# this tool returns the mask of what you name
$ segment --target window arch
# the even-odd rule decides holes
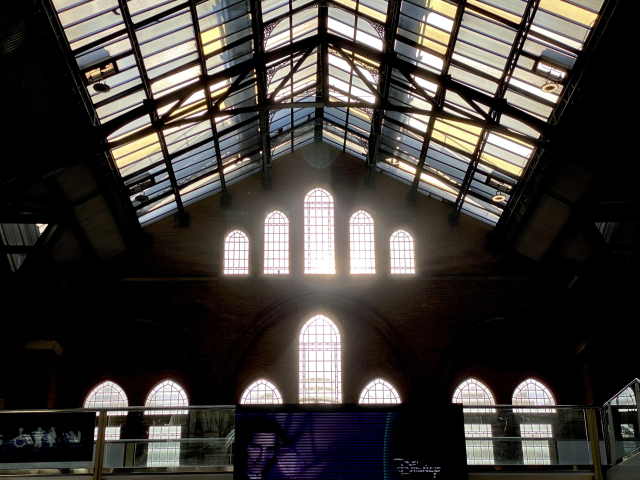
[[[334,323],[328,318],[322,315],[316,315],[306,322],[301,331],[299,339],[299,403],[342,403],[341,378],[341,347],[340,334]]]
[[[170,380],[165,380],[154,387],[149,394],[145,402],[145,407],[175,407],[188,406],[189,402],[185,391],[180,385]],[[147,467],[174,467],[179,466],[180,452],[180,442],[149,442],[147,457]],[[150,425],[148,436],[149,440],[179,440],[182,436],[182,428],[179,421],[175,422],[169,420],[158,425]],[[163,410],[157,411],[145,412],[154,415],[175,415],[188,414],[187,410]]]
[[[165,380],[154,387],[149,394],[145,402],[145,407],[173,407],[188,406],[189,404],[187,395],[183,388],[176,383],[170,380]],[[166,411],[156,411],[150,412],[150,414],[161,415],[187,414],[187,410],[168,410]]]
[[[366,212],[359,210],[352,215],[350,221],[350,274],[375,274],[375,257],[374,234],[374,222],[371,216]]]
[[[381,378],[377,378],[365,386],[360,395],[359,402],[361,404],[394,404],[401,403],[400,397],[396,389],[389,383]]]
[[[264,228],[264,274],[289,274],[289,221],[285,214],[279,211],[273,211],[266,216]]]
[[[304,240],[305,258],[305,274],[335,274],[334,218],[334,204],[332,196],[325,189],[315,188],[306,195],[304,201],[304,214],[305,236]]]
[[[123,389],[117,384],[111,381],[105,381],[93,388],[86,398],[83,407],[89,409],[107,409],[124,407],[124,408],[128,407],[128,399]],[[122,415],[126,415],[126,411],[108,411],[107,416]]]
[[[413,237],[406,230],[397,230],[391,235],[390,242],[391,270],[391,274],[415,274],[415,250]]]
[[[549,439],[553,437],[552,423],[522,423],[519,425],[520,431],[520,436],[529,440],[522,440],[523,461],[525,465],[538,465],[551,463],[551,453],[549,443]],[[549,389],[543,383],[531,378],[524,381],[516,387],[512,399],[512,405],[528,405],[532,406],[547,405],[555,405],[555,400]],[[551,413],[555,413],[556,409],[514,409],[514,413],[532,413],[536,414]]]
[[[101,409],[124,408],[128,407],[128,399],[123,389],[117,383],[110,381],[104,381],[92,389],[87,396],[82,407],[89,409]],[[105,430],[105,441],[120,440],[121,426],[117,425],[108,425]],[[115,411],[111,410],[107,412],[107,416],[125,416],[127,411]],[[98,427],[96,427],[94,433],[94,440],[97,440],[98,434]],[[107,423],[116,423],[113,419]]]
[[[469,378],[462,382],[456,389],[452,399],[452,403],[460,403],[464,405],[475,405],[479,406],[490,405],[495,405],[495,399],[489,388],[483,383],[478,380],[473,378]],[[495,409],[482,409],[465,408],[464,412],[495,412]]]
[[[494,456],[493,441],[485,439],[492,437],[491,423],[464,423],[465,430],[467,458],[467,464],[471,465],[482,464],[494,465]],[[471,378],[462,382],[456,389],[452,399],[452,403],[460,403],[464,405],[474,406],[495,405],[495,399],[489,388],[483,383],[476,379]],[[496,409],[474,408],[464,408],[464,413],[494,413]]]
[[[245,275],[249,273],[249,240],[247,235],[243,232],[239,230],[233,230],[225,237],[224,264],[224,274],[237,275]]]
[[[270,382],[264,379],[259,379],[251,384],[244,392],[241,398],[241,404],[282,404],[282,397],[276,386]]]
[[[512,401],[512,405],[529,405],[533,406],[550,405],[555,405],[555,399],[549,389],[542,383],[534,379],[530,378],[524,381],[517,386],[513,394]],[[513,409],[517,413],[555,413],[555,409]]]

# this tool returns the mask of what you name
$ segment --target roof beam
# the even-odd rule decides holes
[[[276,88],[269,97],[269,102],[274,102],[277,96],[280,91],[293,76],[298,70],[302,64],[309,56],[311,54],[315,47],[311,47],[305,51],[305,52],[296,64],[282,80]]]
[[[250,0],[250,8],[252,27],[252,35],[254,46],[254,53],[253,64],[256,71],[256,76],[258,99],[258,104],[263,106],[267,101],[267,92],[266,65],[264,45],[264,24],[263,24],[260,0]],[[260,130],[262,150],[263,166],[263,171],[266,173],[268,167],[271,163],[271,157],[269,131],[269,122],[268,111],[260,111]]]
[[[416,168],[416,172],[407,199],[410,204],[415,204],[417,201],[417,193],[424,167],[437,116],[429,113],[429,121]],[[460,28],[466,5],[466,0],[459,0],[458,7],[449,40],[447,51],[447,55],[443,64],[442,72],[443,76],[447,76],[457,38]],[[439,85],[435,98],[430,103],[435,104],[433,108],[433,112],[442,112],[444,105],[446,93],[446,89],[443,85]],[[429,96],[416,81],[411,82],[418,91],[424,91],[425,99],[430,100]],[[409,75],[400,69],[403,74],[410,79],[410,73]]]
[[[232,88],[237,86],[247,73],[239,75],[236,80],[216,101],[214,106],[209,86],[206,82],[204,88],[204,94],[207,108],[208,118],[212,132],[214,147],[219,174],[220,185],[221,189],[221,201],[222,205],[227,205],[229,201],[224,174],[224,170],[222,167],[222,158],[217,130],[216,122],[213,114],[215,110],[219,110],[219,104],[230,95]],[[197,12],[196,0],[190,0],[189,4],[200,63],[202,75],[207,75],[207,68],[205,54],[202,40]],[[200,84],[201,89],[204,85]]]
[[[509,55],[504,69],[494,98],[495,100],[494,104],[501,102],[506,103],[503,100],[509,86],[509,82],[516,67],[518,59],[523,48],[539,5],[540,0],[529,0],[526,7]],[[478,167],[479,161],[486,145],[489,134],[489,130],[484,128],[477,143],[472,157],[455,202],[453,211],[449,217],[450,225],[456,225],[466,197],[470,190],[472,182]],[[489,114],[493,123],[498,123],[503,112],[495,107],[492,107]]]
[[[152,92],[151,85],[137,38],[135,30],[128,7],[127,0],[118,0],[123,20],[125,24],[136,62],[144,88],[147,99],[152,101],[154,97]],[[180,196],[179,189],[171,163],[167,146],[162,132],[158,132],[158,138],[162,153],[165,163],[179,214],[184,215],[184,207]],[[158,122],[157,110],[152,108],[148,113],[150,114],[152,123]]]

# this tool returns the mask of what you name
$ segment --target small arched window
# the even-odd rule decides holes
[[[485,439],[492,437],[491,423],[464,423],[465,430],[467,459],[467,464],[472,465],[483,464],[494,465],[494,456],[493,441]],[[477,406],[495,405],[495,400],[493,395],[487,386],[478,380],[472,378],[464,381],[457,387],[452,399],[452,403],[460,403],[464,405]],[[464,413],[495,413],[495,409],[477,408],[464,408]],[[475,419],[475,415],[471,418]]]
[[[251,384],[244,392],[241,398],[241,404],[282,404],[282,398],[280,393],[274,384],[264,379],[259,379]]]
[[[359,402],[361,404],[394,404],[401,403],[399,395],[396,389],[388,382],[382,379],[378,378],[366,385],[360,395]]]
[[[553,437],[552,424],[542,420],[537,423],[519,423],[520,436],[529,440],[522,440],[523,461],[525,465],[538,465],[551,464],[551,454],[549,440]],[[513,405],[523,405],[534,406],[555,405],[555,399],[550,391],[545,385],[538,381],[533,379],[527,379],[517,386],[512,397],[512,401]],[[551,409],[538,408],[534,409],[520,408],[514,408],[514,413],[542,414],[547,413],[556,413],[555,409]]]
[[[372,217],[364,211],[360,210],[353,214],[350,220],[350,270],[351,274],[375,274],[375,259],[374,236],[374,223]]]
[[[527,379],[517,386],[513,394],[512,401],[512,405],[528,405],[532,406],[555,405],[555,400],[549,389],[542,383],[534,379]],[[555,409],[513,409],[517,413],[555,413]]]
[[[87,396],[84,403],[84,408],[91,409],[111,409],[115,408],[128,407],[128,399],[123,389],[117,384],[111,381],[106,381],[96,386]],[[108,411],[107,416],[120,415],[126,415],[126,411]]]
[[[397,230],[391,235],[390,241],[391,274],[415,274],[415,250],[413,237],[406,230]]]
[[[266,216],[264,228],[264,274],[289,274],[289,221],[285,214],[279,211],[273,211]]]
[[[154,408],[161,407],[180,407],[189,405],[188,398],[183,388],[176,383],[170,380],[165,380],[154,387],[149,394],[145,402],[145,406]],[[150,414],[159,415],[164,415],[187,414],[187,410],[168,410],[166,411],[151,411]]]
[[[86,409],[103,409],[124,408],[128,407],[128,399],[123,389],[117,383],[110,381],[105,381],[96,386],[87,396],[83,405]],[[108,425],[105,430],[105,441],[120,440],[120,433],[121,427],[118,425]],[[106,416],[123,416],[127,415],[127,411],[118,411],[108,410]],[[98,432],[97,426],[94,433],[94,439],[97,440]],[[117,419],[110,419],[109,423],[117,423]]]
[[[340,334],[334,323],[328,318],[322,315],[316,315],[306,322],[301,331],[299,341],[299,403],[342,403],[341,380],[341,345]]]
[[[325,190],[317,188],[310,191],[304,199],[304,226],[305,274],[335,274],[334,218],[334,204],[332,196]]]
[[[470,378],[464,381],[457,387],[452,399],[452,403],[456,403],[466,405],[475,405],[480,406],[491,405],[495,405],[495,399],[488,387],[477,379]],[[493,409],[481,409],[465,408],[464,412],[483,412],[487,413],[496,411]]]
[[[239,230],[233,230],[225,237],[224,268],[224,274],[237,275],[245,275],[249,273],[249,240],[246,234]]]
[[[145,402],[145,407],[180,407],[189,405],[186,393],[182,387],[173,381],[165,380],[152,389]],[[147,454],[147,467],[179,467],[180,451],[180,442],[167,442],[149,442]],[[157,425],[150,426],[148,436],[149,440],[179,440],[182,436],[182,427],[179,420],[175,422],[170,419]],[[162,410],[158,411],[149,411],[144,413],[154,415],[186,415],[188,410]]]

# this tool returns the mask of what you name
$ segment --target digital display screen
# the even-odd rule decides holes
[[[303,479],[367,479],[371,480],[410,479],[462,480],[467,478],[462,406],[453,405],[439,406],[417,410],[400,407],[375,408],[358,406],[315,406],[284,405],[271,407],[261,406],[239,406],[236,415],[234,480]]]

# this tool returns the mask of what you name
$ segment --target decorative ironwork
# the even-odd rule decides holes
[[[364,18],[374,29],[380,38],[383,39],[385,38],[385,30],[386,30],[385,26],[370,19],[366,18]]]
[[[268,39],[275,28],[281,23],[282,19],[276,19],[276,20],[264,26],[263,33],[263,39],[265,46]]]
[[[285,60],[269,68],[266,73],[267,79],[267,86],[269,86],[275,75],[277,71],[281,69],[289,66],[289,59],[285,59]]]
[[[372,108],[366,107],[361,107],[360,109],[366,113],[370,119],[370,121],[373,117],[374,111]]]

